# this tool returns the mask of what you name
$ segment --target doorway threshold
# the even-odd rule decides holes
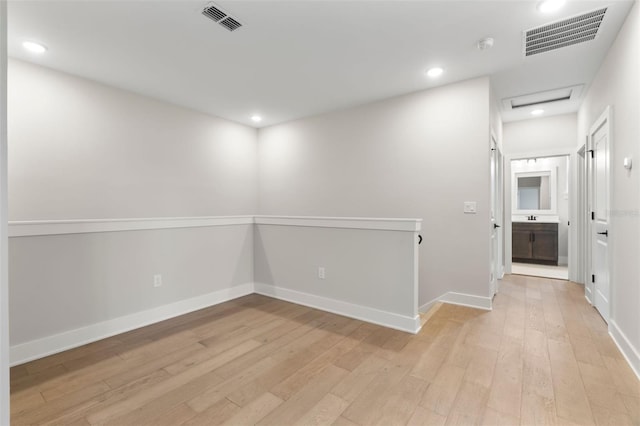
[[[565,280],[568,280],[568,265],[561,266],[543,265],[519,263],[512,263],[512,274],[519,275],[523,275]]]

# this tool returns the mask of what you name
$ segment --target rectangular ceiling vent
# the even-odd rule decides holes
[[[228,17],[220,21],[220,25],[224,26],[226,28],[230,31],[234,31],[242,26],[238,21],[233,18],[229,17]]]
[[[517,110],[521,108],[535,107],[540,105],[566,101],[577,100],[581,95],[584,85],[581,84],[573,86],[518,96],[501,100],[506,111]]]
[[[594,11],[526,31],[524,35],[524,52],[525,56],[530,56],[585,42],[595,39],[606,12],[608,8],[603,8]]]
[[[202,10],[202,14],[225,28],[230,31],[234,31],[241,27],[242,25],[238,20],[230,16],[225,12],[218,6],[213,3],[210,3]]]

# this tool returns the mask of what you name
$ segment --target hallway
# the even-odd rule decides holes
[[[337,424],[341,425],[398,424],[467,424],[508,425],[559,424],[636,425],[640,423],[640,384],[607,333],[605,323],[584,299],[582,286],[569,282],[519,276],[506,276],[490,312],[452,305],[441,305],[417,336],[257,295],[249,296],[12,368],[12,424],[171,424]]]

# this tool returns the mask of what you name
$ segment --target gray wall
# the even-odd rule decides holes
[[[480,78],[260,130],[259,134],[253,129],[33,65],[12,60],[10,71],[11,85],[10,186],[11,220],[261,214],[424,218],[420,263],[420,301],[422,305],[448,292],[489,297],[489,149],[490,107],[489,78]],[[250,237],[221,233],[223,228],[143,231],[13,239],[11,243],[13,344],[205,293],[252,278],[244,248],[233,245]],[[29,308],[55,320],[45,325],[24,314]],[[463,201],[478,201],[478,214],[463,215]],[[167,284],[158,290],[150,285],[154,273],[162,273]],[[56,317],[72,297],[77,306]]]
[[[505,155],[527,154],[565,148],[575,149],[577,134],[577,115],[574,113],[569,114],[504,123],[503,128],[503,142]]]
[[[71,330],[234,286],[253,282],[253,225],[226,226],[77,234],[11,238],[9,251],[11,308],[10,313],[10,341],[14,345]],[[153,274],[162,274],[162,287],[153,288]]]
[[[255,129],[48,69],[12,59],[9,64],[9,206],[9,220],[203,216],[255,214],[256,206],[257,133]]]
[[[407,217],[422,218],[424,242],[420,247],[420,303],[424,304],[450,291],[485,297],[489,296],[489,189],[490,185],[489,162],[490,95],[488,78],[479,78],[434,89],[402,96],[363,106],[265,128],[259,131],[259,214],[388,217]],[[464,215],[463,201],[478,201],[477,215]]]
[[[256,209],[257,133],[255,129],[171,105],[38,66],[12,60],[9,66],[9,176],[10,220],[31,220],[232,215],[253,215]],[[12,238],[10,243],[11,345],[16,344],[253,281],[252,225],[230,227],[192,228],[53,236]],[[152,288],[152,275],[163,274],[164,285],[159,288]]]
[[[636,367],[636,371],[640,373],[640,321],[640,261],[640,174],[640,79],[640,6],[636,1],[590,88],[578,113],[578,147],[583,144],[590,127],[603,112],[607,106],[611,106],[613,113],[611,133],[611,185],[612,191],[610,244],[611,256],[611,321],[628,340],[635,349],[635,356],[630,356]],[[626,157],[632,157],[635,162],[631,171],[624,169],[622,160]]]
[[[414,247],[416,243],[413,232],[396,232],[381,230],[342,229],[257,224],[255,235],[255,282],[315,295],[411,317],[417,316],[414,291]],[[325,268],[325,279],[319,279],[317,269],[321,266]]]

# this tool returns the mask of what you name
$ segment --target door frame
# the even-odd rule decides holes
[[[557,149],[535,151],[523,153],[509,154],[504,156],[504,176],[509,178],[504,179],[504,246],[505,274],[511,274],[512,270],[512,199],[511,164],[512,160],[518,160],[534,158],[566,156],[569,156],[569,220],[571,224],[576,224],[576,184],[575,179],[576,173],[577,151],[573,148],[566,147]],[[576,239],[578,234],[576,226],[570,225],[568,231],[568,259],[569,281],[580,282],[577,277],[578,265],[576,248],[577,244]]]
[[[577,150],[576,163],[576,185],[577,189],[576,212],[576,226],[577,232],[576,239],[576,282],[585,283],[585,296],[590,303],[592,302],[587,295],[586,290],[586,282],[588,263],[588,250],[587,246],[589,233],[588,207],[587,180],[587,160],[586,156],[587,146],[586,142]]]
[[[612,190],[611,159],[613,155],[612,114],[612,108],[608,105],[589,128],[586,138],[586,146],[587,152],[594,148],[593,145],[592,135],[600,128],[605,126],[607,130],[608,144],[608,154],[605,160],[605,172],[607,176],[607,203],[610,210],[612,203]],[[590,277],[593,272],[593,263],[592,259],[593,245],[593,236],[594,226],[593,221],[587,218],[586,223],[584,239],[586,248],[586,252],[584,269],[585,281],[585,297],[591,305],[595,307],[595,297],[593,297],[595,286],[591,281]],[[608,315],[606,319],[602,313],[598,311],[608,325],[612,312],[612,301],[615,290],[613,272],[611,267],[612,263],[612,252],[611,247],[616,234],[611,218],[611,214],[609,213],[608,221],[607,254],[606,258],[609,283],[608,305]],[[588,156],[585,161],[586,165],[585,186],[586,198],[586,216],[590,215],[592,210],[592,199],[594,195],[593,178],[592,172],[593,166],[591,160]]]
[[[490,280],[490,287],[492,291],[491,297],[499,292],[500,282],[504,275],[505,266],[504,260],[504,186],[503,155],[493,129],[490,134],[490,147],[491,151],[490,168],[492,163],[495,169],[489,173],[495,173],[494,182],[490,182],[491,187],[489,192],[493,195],[492,204],[489,209],[494,210],[494,221],[490,223],[490,226],[497,224],[495,239],[495,253],[492,245],[493,237],[490,238],[490,252],[495,256],[494,260],[490,258],[490,270],[493,269],[494,275],[494,280]],[[491,234],[493,234],[494,229],[491,229]]]
[[[8,215],[7,204],[8,191],[7,180],[8,176],[7,167],[7,48],[7,2],[0,1],[0,424],[8,425],[10,421],[10,394],[9,385],[10,381],[9,356],[9,329],[8,325],[9,319],[8,311],[9,307],[8,274],[7,270],[8,260]]]

